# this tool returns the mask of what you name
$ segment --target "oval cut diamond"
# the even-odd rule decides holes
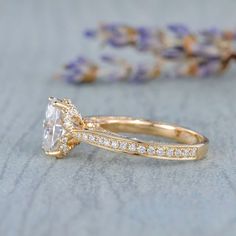
[[[63,127],[62,111],[53,105],[53,101],[50,101],[47,108],[46,115],[44,123],[43,143],[43,149],[48,152],[52,151],[56,151],[59,150],[60,142],[61,137],[65,134],[65,130]]]

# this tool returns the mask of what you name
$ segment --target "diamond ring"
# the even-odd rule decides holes
[[[59,99],[50,97],[46,113],[46,117],[44,121],[44,126],[43,143],[42,148],[47,155],[62,158],[68,155],[73,148],[82,142],[105,149],[112,151],[134,155],[159,159],[174,160],[196,160],[201,159],[206,156],[208,149],[208,139],[204,136],[192,130],[174,125],[152,121],[127,117],[100,116],[82,117],[79,112],[69,99]],[[129,134],[141,134],[167,138],[173,141],[167,143],[152,141],[146,141],[132,137],[126,136]]]

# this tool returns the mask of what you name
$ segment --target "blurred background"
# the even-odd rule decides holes
[[[220,77],[198,78],[159,79],[145,84],[117,83],[100,83],[77,85],[71,85],[51,78],[60,70],[61,65],[79,55],[84,55],[90,58],[97,58],[101,51],[98,43],[84,38],[83,31],[88,28],[95,28],[99,22],[160,27],[164,27],[171,23],[182,23],[193,29],[216,27],[235,30],[235,19],[236,0],[203,0],[144,0],[98,0],[42,0],[1,1],[0,6],[0,111],[1,115],[0,144],[0,235],[140,235],[236,235],[236,195],[235,126],[236,108],[235,103],[236,75],[235,66]],[[204,133],[210,140],[210,151],[206,159],[198,162],[178,163],[130,157],[126,155],[107,152],[83,144],[72,153],[69,158],[61,160],[45,157],[41,150],[42,124],[48,96],[68,97],[77,105],[83,115],[120,115],[139,117],[180,124]],[[116,49],[115,53],[131,61],[146,57],[131,49],[123,50]],[[102,52],[113,51],[109,48],[105,48]]]

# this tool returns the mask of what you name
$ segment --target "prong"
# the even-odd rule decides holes
[[[59,101],[53,101],[52,105],[60,109],[67,110],[68,110],[68,106]]]
[[[56,99],[56,98],[51,96],[47,99],[50,101],[52,101]]]
[[[64,102],[68,105],[72,104],[71,100],[67,98],[64,98],[63,101]]]
[[[59,150],[57,151],[45,151],[45,154],[49,156],[57,157],[58,158],[62,158],[64,156],[62,152]]]

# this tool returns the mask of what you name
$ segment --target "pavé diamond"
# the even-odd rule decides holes
[[[103,144],[104,142],[104,138],[103,137],[99,137],[98,140],[99,144]]]
[[[131,152],[135,152],[136,148],[136,145],[134,143],[130,143],[132,144],[129,144],[128,148]]]
[[[164,149],[162,148],[158,148],[157,151],[156,151],[158,156],[163,156],[164,154]]]
[[[118,145],[119,145],[117,141],[112,141],[111,146],[116,149],[117,147],[118,149]]]
[[[120,145],[120,149],[125,150],[127,147],[127,143],[125,142],[121,142]]]
[[[144,154],[146,152],[146,148],[143,146],[138,146],[137,150],[139,153]]]
[[[65,134],[65,130],[62,125],[63,124],[62,113],[59,109],[53,106],[53,104],[54,100],[49,102],[46,113],[46,117],[44,123],[43,145],[43,149],[46,151],[55,151],[59,150],[60,145],[60,141],[61,137]]]
[[[167,156],[172,157],[174,154],[174,149],[170,148],[169,148],[166,153],[167,153]]]
[[[89,135],[89,141],[94,142],[95,140],[95,139],[94,135]]]
[[[155,148],[153,146],[149,146],[147,150],[148,154],[153,155],[155,154]]]
[[[110,143],[109,139],[104,138],[104,144],[105,146],[109,146],[110,144]]]
[[[192,157],[196,156],[197,152],[197,148],[193,148],[190,153],[190,154]]]
[[[83,140],[87,140],[88,138],[88,136],[85,132],[83,135]]]
[[[175,155],[178,157],[179,157],[183,154],[182,153],[180,149],[176,149],[175,151]]]
[[[66,144],[62,144],[60,147],[60,149],[63,153],[67,153],[68,149],[68,146]]]
[[[190,155],[189,151],[191,150],[187,149],[182,149],[182,154],[184,157],[188,157]]]

